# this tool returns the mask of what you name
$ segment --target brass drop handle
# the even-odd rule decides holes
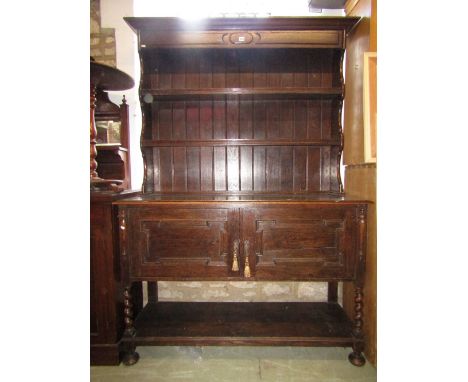
[[[250,241],[246,240],[244,242],[244,255],[245,259],[244,272],[244,277],[250,278],[251,276],[250,268],[249,263],[249,242]]]
[[[233,244],[233,258],[232,269],[230,269],[234,272],[238,272],[239,270],[238,258],[239,244],[239,240],[235,240]]]

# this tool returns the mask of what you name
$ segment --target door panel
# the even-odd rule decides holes
[[[179,278],[205,278],[224,277],[237,274],[231,274],[232,252],[232,244],[239,236],[239,209],[217,208],[185,208],[161,206],[128,209],[128,227],[133,239],[129,244],[129,253],[135,252],[137,256],[130,256],[132,262],[130,267],[132,276],[163,279]]]
[[[248,240],[250,244],[249,262],[252,275],[257,279],[281,280],[286,279],[303,279],[318,280],[328,278],[352,278],[352,272],[355,259],[355,244],[353,240],[355,227],[355,208],[344,206],[289,206],[287,207],[270,207],[250,208],[242,210],[242,240]]]

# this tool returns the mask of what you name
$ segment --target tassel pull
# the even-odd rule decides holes
[[[248,278],[252,277],[251,276],[249,261],[249,241],[247,240],[245,241],[244,242],[244,254],[245,260],[244,273],[244,277]]]
[[[233,245],[234,245],[233,252],[233,258],[232,269],[230,269],[234,272],[238,272],[239,270],[238,258],[239,242],[240,241],[236,240]]]

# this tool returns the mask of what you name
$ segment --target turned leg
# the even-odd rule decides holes
[[[363,299],[361,287],[355,287],[355,312],[353,329],[352,334],[353,332],[354,342],[352,346],[353,352],[349,354],[348,358],[351,363],[356,366],[363,366],[365,363],[365,359],[362,353],[364,346],[363,340],[362,323],[362,303]]]
[[[127,286],[124,290],[124,317],[125,327],[123,340],[124,340],[123,356],[122,361],[127,366],[133,365],[137,363],[139,359],[139,354],[135,351],[136,347],[134,340],[136,330],[133,324],[133,310],[132,297],[130,291],[132,286]]]

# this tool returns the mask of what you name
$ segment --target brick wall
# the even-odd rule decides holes
[[[327,301],[327,284],[320,282],[227,282],[170,282],[160,281],[158,284],[158,295],[160,301],[238,301],[242,302],[263,301]],[[341,300],[341,288],[339,288],[339,300]]]
[[[90,56],[94,58],[98,62],[114,67],[116,67],[116,53],[115,28],[102,28],[101,25],[100,4],[100,0],[90,0]]]

